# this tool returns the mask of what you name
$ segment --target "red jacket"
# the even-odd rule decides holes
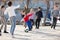
[[[28,21],[30,16],[32,16],[32,14],[26,14],[28,15],[24,16],[24,21],[27,22]]]

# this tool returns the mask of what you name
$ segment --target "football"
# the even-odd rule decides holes
[[[25,31],[27,34],[29,30],[27,29]]]

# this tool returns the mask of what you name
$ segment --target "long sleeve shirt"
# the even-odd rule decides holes
[[[59,10],[53,10],[52,14],[53,16],[54,17],[58,17],[59,15]]]
[[[25,18],[23,18],[26,23],[28,21],[30,16],[32,16],[32,14],[29,14],[28,12],[28,14],[23,17]]]
[[[3,17],[4,15],[4,11],[0,10],[0,16]]]
[[[37,19],[41,19],[43,16],[43,15],[42,11],[37,11],[39,12],[36,12]]]
[[[9,17],[16,16],[15,12],[15,8],[16,9],[20,7],[20,5],[16,6],[13,6],[6,8],[5,13],[4,11],[5,16],[8,12]]]
[[[34,13],[30,13],[33,15],[28,18],[30,19],[34,19],[35,15]]]

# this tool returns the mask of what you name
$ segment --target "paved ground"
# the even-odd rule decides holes
[[[22,25],[18,25],[16,26],[15,35],[14,33],[15,38],[12,38],[10,34],[4,34],[2,31],[2,36],[0,36],[0,40],[60,40],[60,27],[58,26],[57,25],[56,30],[51,29],[50,26],[42,27],[41,25],[40,29],[35,29],[35,25],[33,29],[33,30],[28,33],[25,33],[24,31],[24,27]],[[10,29],[10,25],[8,25],[8,33]]]

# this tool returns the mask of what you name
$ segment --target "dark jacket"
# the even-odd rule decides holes
[[[41,19],[43,16],[43,15],[42,11],[37,11],[39,12],[36,12],[37,19]]]

